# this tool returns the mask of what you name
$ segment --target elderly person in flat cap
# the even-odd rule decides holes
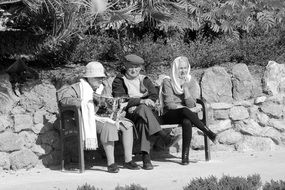
[[[125,160],[123,166],[128,169],[135,170],[139,169],[139,167],[132,159],[133,137],[133,132],[132,123],[130,120],[130,125],[124,125],[120,122],[115,124],[112,120],[104,119],[103,117],[99,117],[96,114],[102,102],[98,102],[98,97],[103,96],[106,88],[104,88],[103,81],[106,77],[105,70],[102,64],[98,62],[91,62],[86,65],[86,71],[83,77],[79,82],[67,87],[60,89],[59,101],[63,105],[74,105],[81,108],[82,116],[82,121],[83,127],[82,129],[85,149],[90,150],[94,150],[98,147],[97,136],[97,132],[100,136],[99,137],[104,149],[106,154],[108,167],[107,168],[109,173],[117,173],[119,170],[119,168],[115,162],[114,153],[114,141],[118,141],[118,130],[122,131],[123,144]]]
[[[141,57],[131,54],[124,57],[123,63],[125,68],[121,73],[117,75],[112,84],[112,92],[114,97],[128,97],[128,103],[126,107],[127,112],[125,117],[131,120],[135,123],[135,127],[138,133],[140,140],[143,165],[142,169],[149,170],[153,169],[149,153],[150,153],[150,137],[153,135],[159,135],[163,140],[166,146],[170,146],[175,143],[179,140],[180,136],[170,136],[162,130],[156,116],[152,111],[155,106],[155,103],[158,98],[158,93],[154,85],[148,77],[144,75],[140,74],[144,61]]]

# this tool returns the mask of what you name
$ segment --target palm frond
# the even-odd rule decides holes
[[[257,19],[258,21],[265,30],[267,31],[276,24],[276,22],[272,12],[266,11],[261,12],[257,13]]]

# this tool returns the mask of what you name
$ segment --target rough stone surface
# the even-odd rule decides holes
[[[53,131],[48,131],[48,132],[43,134],[39,136],[40,144],[46,144],[51,146],[55,148],[56,148],[60,147],[59,136],[59,134],[57,132]]]
[[[52,113],[48,113],[45,115],[44,124],[44,128],[42,128],[40,133],[46,133],[47,131],[54,130],[54,126],[55,128],[58,124],[59,126],[59,123],[57,119],[58,119],[56,114]]]
[[[32,168],[36,166],[38,162],[38,158],[31,150],[27,149],[22,149],[22,150],[14,152],[10,154],[10,158],[11,168],[14,170],[21,169],[25,168],[28,169]]]
[[[232,128],[231,122],[232,121],[228,119],[226,120],[222,120],[218,122],[216,122],[213,124],[209,125],[209,127],[213,132],[218,133],[219,133],[228,129]]]
[[[10,165],[9,154],[4,152],[0,152],[0,168],[2,168],[6,170],[9,170],[10,169]]]
[[[271,138],[274,142],[274,143],[279,145],[280,144],[282,143],[282,138],[284,138],[285,136],[283,135],[278,131],[274,128],[270,127],[264,127],[262,131],[262,136]]]
[[[262,96],[255,98],[254,103],[256,104],[260,104],[264,102],[266,102],[264,101],[268,98],[265,96]]]
[[[42,161],[43,165],[47,166],[48,167],[54,165],[58,165],[60,162],[60,151],[53,151],[53,152],[49,154],[42,157]]]
[[[41,110],[37,110],[34,114],[34,116],[33,120],[35,124],[39,124],[39,123],[43,124],[44,122],[44,117],[46,113],[46,111],[42,109]]]
[[[231,145],[235,144],[240,141],[243,139],[241,138],[243,138],[241,133],[234,131],[236,130],[230,129],[228,130],[227,130],[223,132],[218,135],[218,141],[222,144]]]
[[[261,126],[258,123],[251,119],[248,120],[240,121],[239,121],[235,123],[235,128],[241,132],[241,133],[254,136],[262,136],[262,130],[263,130]]]
[[[23,94],[20,101],[22,107],[31,112],[34,112],[40,109],[42,109],[46,110],[51,113],[57,113],[58,108],[57,107],[56,94],[56,90],[54,86],[49,83],[33,84],[35,83],[31,84],[27,83],[25,87],[23,87]]]
[[[281,118],[281,117],[283,114],[283,109],[284,105],[282,105],[269,101],[267,101],[263,103],[260,108],[261,108],[261,109],[264,113],[268,114],[273,117],[276,118]]]
[[[233,104],[221,102],[217,103],[214,103],[210,104],[210,107],[215,110],[220,110],[220,109],[224,110],[225,109],[229,109],[233,107]]]
[[[234,106],[238,106],[251,107],[253,103],[253,100],[242,100],[234,102]]]
[[[247,65],[245,64],[237,64],[233,66],[232,71],[232,75],[233,93],[233,98],[236,100],[244,100],[249,98],[252,97],[253,85],[253,78],[248,69]]]
[[[11,123],[9,118],[8,115],[0,115],[0,132],[3,132],[7,127],[11,126]]]
[[[39,124],[35,124],[32,128],[33,132],[37,134],[44,133],[44,129],[45,125],[42,123],[37,123]]]
[[[285,122],[282,118],[282,120],[270,119],[269,121],[269,125],[275,128],[281,132],[285,132]]]
[[[233,120],[243,120],[248,118],[249,116],[248,110],[245,107],[241,106],[236,106],[232,108],[231,107],[230,114],[230,118]]]
[[[249,114],[251,119],[257,120],[257,115],[259,112],[259,107],[255,105],[252,105],[249,109],[248,107]]]
[[[201,86],[202,90],[203,97],[207,100],[206,101],[211,103],[216,102],[226,102],[231,103],[232,101],[232,87],[231,78],[230,76],[223,67],[220,67],[216,66],[206,70],[202,78]]]
[[[10,82],[10,76],[7,74],[0,74],[0,110],[0,114],[8,114],[11,110],[15,101],[17,101],[17,98],[13,92],[11,83]]]
[[[26,148],[30,148],[36,143],[38,136],[32,132],[30,131],[23,131],[19,133],[19,136],[22,137],[24,144],[23,144]]]
[[[12,116],[13,115],[22,114],[26,114],[26,110],[22,107],[20,106],[17,106],[13,107],[13,109],[11,111]]]
[[[31,115],[27,114],[16,114],[18,115],[14,115],[14,119],[15,125],[14,124],[15,132],[19,132],[23,130],[32,129],[33,125],[33,119]]]
[[[52,151],[52,147],[48,145],[45,144],[41,145],[34,144],[32,148],[30,149],[38,156],[40,156],[48,154]]]
[[[279,64],[273,61],[269,61],[267,67],[266,65],[266,70],[264,74],[264,80],[265,90],[267,90],[267,92],[273,95],[277,95],[281,93],[284,94],[283,87],[284,87],[285,77],[285,64]]]
[[[266,126],[267,125],[269,121],[269,117],[265,114],[261,112],[257,112],[256,116],[257,114],[257,122],[262,126]]]
[[[221,144],[217,144],[213,146],[211,146],[211,151],[225,151],[230,152],[235,151],[235,147],[232,145]]]
[[[9,152],[19,150],[22,148],[24,143],[22,138],[17,134],[9,132],[5,132],[0,134],[0,151],[5,152]]]
[[[214,118],[218,120],[223,119],[228,119],[229,117],[229,112],[231,111],[227,110],[214,110]]]
[[[279,94],[278,95],[272,96],[267,97],[266,101],[271,102],[278,104],[282,104],[285,105],[285,95]]]
[[[204,148],[204,136],[202,135],[193,135],[191,142],[191,148],[195,150],[200,150]]]
[[[261,137],[244,136],[244,140],[243,141],[236,144],[235,147],[237,151],[265,151],[276,150],[277,148],[276,144],[269,138]]]

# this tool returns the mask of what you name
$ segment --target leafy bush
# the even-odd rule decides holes
[[[193,41],[188,42],[190,43],[185,43],[182,41],[177,40],[173,41],[175,49],[175,53],[173,53],[177,56],[184,55],[188,57],[191,65],[193,67],[203,67],[201,68],[209,67],[214,65],[223,63],[229,61],[230,53],[228,49],[228,45],[229,46],[231,42],[226,41],[225,38],[219,38],[215,40],[211,40],[203,37],[202,36],[198,36],[198,38]]]
[[[46,67],[53,67],[57,66],[64,65],[70,62],[71,56],[78,42],[78,39],[76,38],[65,40],[58,40],[52,37],[47,37],[44,42],[40,44],[38,50],[35,54],[36,58],[36,60],[34,61],[37,66]]]
[[[253,176],[249,176],[246,178],[242,177],[238,177],[224,176],[218,181],[216,177],[212,176],[202,179],[204,178],[199,178],[192,180],[185,188],[184,186],[184,190],[256,190],[260,188],[261,186],[260,176],[258,175],[251,175]]]
[[[95,187],[90,185],[86,183],[87,184],[81,185],[83,186],[78,186],[77,190],[101,190],[103,189],[95,188]]]
[[[266,182],[264,186],[263,185],[263,190],[285,190],[285,181],[281,180],[277,181],[271,180],[270,182]]]
[[[182,189],[186,190],[209,190],[209,189],[213,190],[217,190],[219,189],[218,185],[218,181],[216,177],[212,176],[209,177],[204,179],[200,177],[201,178],[197,178],[191,181],[187,186]]]
[[[222,64],[226,62],[241,62],[247,64],[267,65],[269,60],[277,60],[285,50],[285,29],[277,29],[272,31],[269,33],[264,33],[256,31],[249,34],[245,34],[237,41],[233,41],[223,36],[215,38],[207,38],[202,35],[198,35],[195,40],[186,43],[182,37],[178,35],[167,38],[154,39],[153,35],[146,35],[141,39],[125,37],[120,40],[105,34],[99,35],[89,35],[84,37],[77,45],[75,50],[70,57],[70,62],[77,63],[85,63],[92,60],[107,61],[118,61],[124,55],[128,53],[134,53],[144,58],[146,62],[146,70],[152,70],[151,64],[158,63],[167,67],[170,67],[171,63],[177,56],[184,55],[188,57],[191,63],[192,67],[206,68],[216,65]],[[63,55],[59,54],[59,56],[64,57]]]
[[[86,35],[83,40],[80,41],[77,46],[71,57],[71,62],[78,63],[86,63],[93,60],[106,61],[114,61],[118,60],[122,51],[121,47],[120,49],[120,44],[118,40],[113,38],[106,35]]]
[[[142,187],[138,184],[133,184],[129,185],[127,185],[124,187],[118,186],[114,189],[117,190],[147,190],[147,188]]]
[[[178,56],[184,55],[188,57],[193,68],[194,67],[205,68],[225,63],[226,62],[240,62],[249,64],[267,65],[269,60],[276,60],[284,52],[285,48],[284,40],[285,38],[285,30],[272,30],[272,32],[267,34],[261,33],[257,33],[245,34],[239,41],[233,41],[225,37],[221,37],[214,39],[207,38],[200,35],[194,40],[187,43],[179,36],[174,36],[168,39],[157,39],[154,43],[152,35],[145,36],[143,39],[137,40],[132,40],[125,39],[123,42],[123,47],[130,53],[135,53],[143,57],[146,61],[146,65],[147,67],[154,63],[159,62],[164,65],[169,67],[174,59]],[[149,70],[153,69],[151,66]]]

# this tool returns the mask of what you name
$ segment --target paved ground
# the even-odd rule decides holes
[[[139,184],[143,187],[147,187],[148,190],[157,190],[161,189],[172,190],[182,189],[189,183],[191,179],[199,177],[206,177],[213,175],[219,178],[224,174],[235,176],[246,176],[254,174],[260,174],[263,183],[272,179],[277,180],[281,179],[285,180],[285,148],[279,151],[269,152],[240,153],[236,152],[212,152],[212,160],[209,162],[205,162],[203,152],[192,152],[191,157],[192,162],[187,166],[179,165],[180,157],[169,157],[158,159],[152,162],[155,166],[154,170],[149,171],[143,170],[133,171],[122,168],[118,174],[113,174],[107,173],[104,165],[94,167],[87,169],[85,173],[81,174],[69,171],[64,172],[54,169],[36,168],[28,171],[18,171],[14,173],[0,173],[0,190],[75,190],[80,186],[87,183],[101,189],[108,190],[114,190],[117,185],[123,186],[133,184],[131,183]],[[141,166],[143,162],[138,162]]]

